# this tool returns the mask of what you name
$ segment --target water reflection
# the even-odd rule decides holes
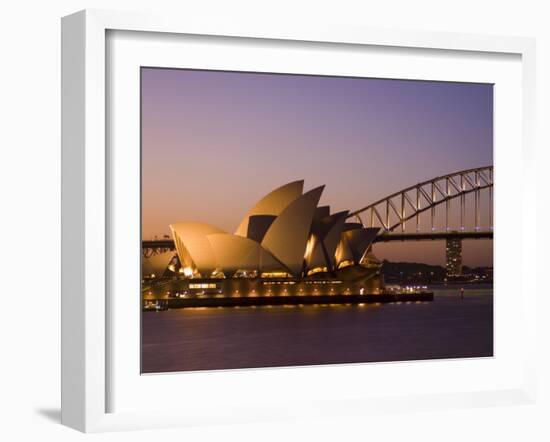
[[[435,302],[399,302],[388,304],[274,306],[230,308],[196,308],[143,313],[142,330],[142,372],[154,372],[320,364],[424,359],[491,356],[493,352],[493,302],[492,289],[467,289],[462,301],[458,289],[435,289]]]

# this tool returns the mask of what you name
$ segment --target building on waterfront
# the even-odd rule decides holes
[[[450,278],[456,277],[462,275],[462,240],[459,238],[448,238],[446,241],[446,276]]]
[[[144,259],[143,273],[147,281],[152,274],[172,277],[159,288],[153,283],[145,284],[144,292],[157,297],[162,289],[166,293],[210,293],[222,295],[248,294],[271,295],[358,292],[378,292],[381,286],[380,263],[372,253],[371,246],[379,228],[365,228],[359,223],[347,222],[348,211],[331,213],[330,206],[318,206],[324,185],[303,193],[303,180],[289,183],[276,189],[258,201],[244,217],[234,233],[229,233],[209,224],[196,222],[181,222],[170,225],[177,258],[170,252]]]

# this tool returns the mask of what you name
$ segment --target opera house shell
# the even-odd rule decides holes
[[[304,180],[299,180],[279,187],[258,201],[248,212],[233,234],[208,224],[197,222],[181,222],[170,225],[177,256],[172,252],[166,252],[143,260],[143,271],[145,275],[171,273],[181,280],[204,281],[228,279],[270,281],[285,280],[297,282],[318,281],[339,283],[350,281],[360,284],[370,290],[380,286],[379,275],[380,262],[372,255],[371,246],[379,228],[364,228],[361,224],[347,222],[348,210],[331,214],[329,206],[318,206],[324,186],[317,187],[304,193]],[[223,290],[223,286],[217,283],[214,288]],[[214,287],[205,283],[203,287]],[[225,289],[232,290],[234,285]]]

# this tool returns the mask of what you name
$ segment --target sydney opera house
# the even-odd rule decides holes
[[[258,201],[244,217],[234,233],[229,233],[209,224],[197,222],[181,222],[170,225],[175,250],[154,255],[142,261],[144,297],[175,296],[269,296],[362,293],[378,293],[382,285],[379,262],[373,254],[371,246],[379,228],[364,228],[361,224],[347,221],[348,211],[331,213],[330,206],[318,206],[324,185],[303,193],[304,181],[295,181],[276,189]]]

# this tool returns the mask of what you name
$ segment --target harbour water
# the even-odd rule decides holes
[[[492,286],[465,286],[463,300],[458,286],[429,288],[434,292],[434,301],[401,303],[325,306],[281,306],[214,308],[194,308],[142,313],[142,373],[287,366],[473,357],[489,357],[493,355],[493,293]]]

